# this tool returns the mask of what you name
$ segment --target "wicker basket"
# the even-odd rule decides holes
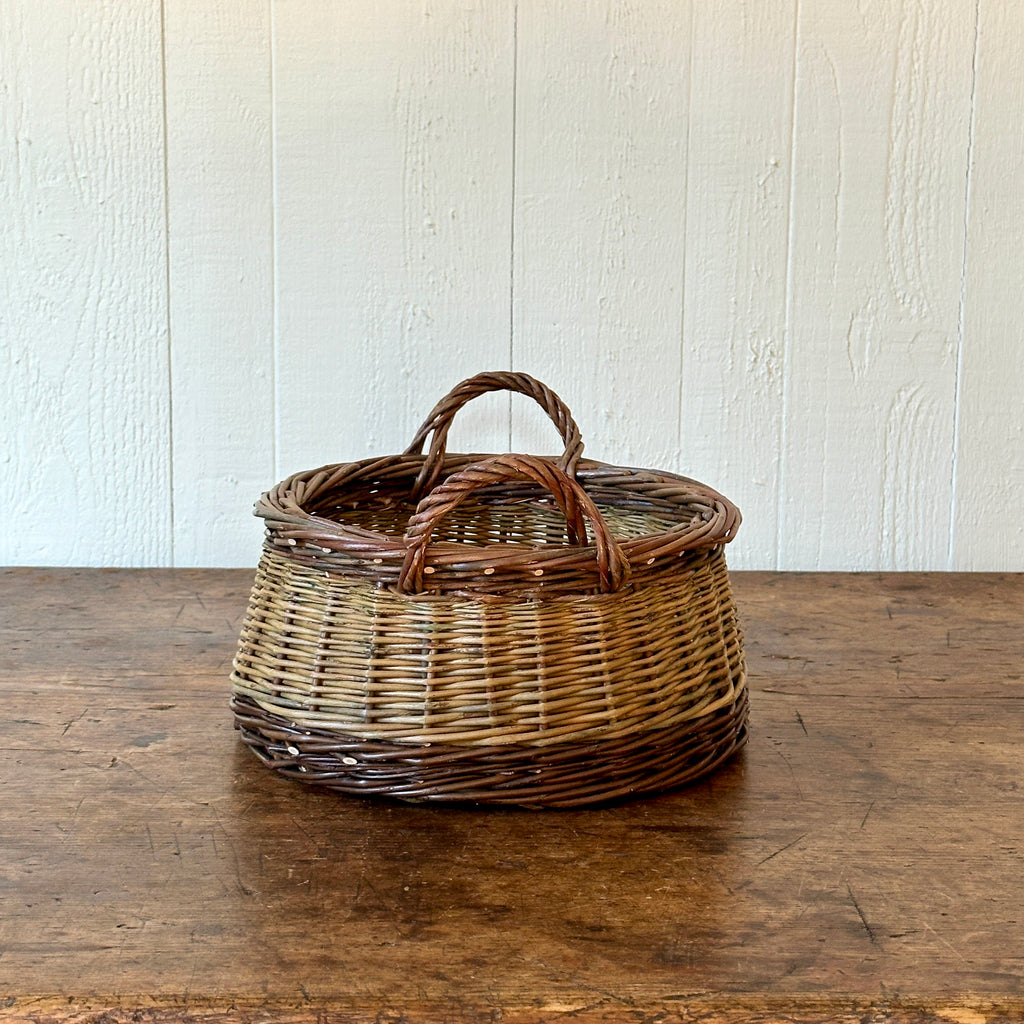
[[[618,467],[583,459],[579,430],[564,403],[544,385],[524,374],[488,373],[461,383],[437,405],[404,454],[299,472],[261,497],[255,512],[266,520],[266,538],[232,672],[232,708],[243,739],[263,761],[285,775],[350,793],[383,795],[413,801],[465,801],[528,806],[571,807],[674,788],[707,773],[738,749],[746,737],[747,699],[742,644],[722,551],[741,521],[735,505],[700,483],[670,473]],[[531,395],[549,414],[566,444],[561,458],[447,454],[447,432],[458,409],[475,396],[496,389]]]

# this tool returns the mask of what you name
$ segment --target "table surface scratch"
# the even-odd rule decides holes
[[[12,569],[0,571],[0,908],[0,1020],[146,1021],[529,1022],[950,1021],[967,1024],[1024,1018],[1024,574],[732,574],[751,674],[751,738],[746,750],[710,779],[675,794],[600,809],[540,812],[422,807],[342,797],[277,778],[241,747],[227,710],[228,674],[252,574],[241,570]]]

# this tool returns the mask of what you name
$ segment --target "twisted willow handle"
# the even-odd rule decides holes
[[[397,584],[399,592],[409,594],[421,592],[428,548],[433,531],[444,518],[478,489],[508,480],[525,478],[536,482],[550,492],[567,519],[569,545],[586,544],[586,521],[591,524],[601,591],[612,594],[629,580],[630,570],[628,561],[600,512],[580,485],[552,462],[535,456],[507,454],[495,456],[451,475],[422,499],[408,522],[405,538],[407,549]]]
[[[413,455],[421,453],[427,436],[432,435],[426,458],[412,489],[413,500],[417,500],[434,486],[441,475],[449,430],[456,414],[466,403],[482,394],[492,391],[506,390],[531,397],[543,408],[558,430],[564,443],[564,451],[556,463],[566,474],[574,478],[583,449],[581,433],[568,408],[555,392],[528,374],[512,372],[487,372],[479,374],[460,383],[438,402],[418,431],[404,454]]]

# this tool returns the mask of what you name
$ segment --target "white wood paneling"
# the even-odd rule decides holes
[[[922,568],[946,563],[953,462],[953,434],[974,29],[974,0],[952,0],[934,5],[878,0],[859,4],[801,4],[798,31],[788,317],[779,566],[796,569]]]
[[[1024,77],[1024,20],[1015,6],[981,0],[976,67],[973,162],[970,180],[969,227],[965,269],[963,346],[960,391],[955,529],[952,559],[954,569],[1024,571],[1024,373],[1024,288],[1020,285],[1024,248]]]
[[[515,329],[513,352],[515,368],[538,375],[560,393],[577,415],[589,456],[611,462],[676,468],[680,369],[691,14],[689,1],[655,0],[632,6],[612,0],[567,5],[548,2],[520,6],[518,22],[514,277]],[[557,447],[550,425],[525,416],[513,439],[514,446],[545,452]]]
[[[0,329],[0,468],[6,505],[0,537],[0,562],[133,565],[166,562],[170,549],[170,511],[160,3],[99,0],[88,4],[0,4]]]
[[[0,563],[252,565],[260,538],[251,502],[284,474],[321,463],[401,450],[436,399],[465,375],[509,366],[539,375],[570,403],[594,458],[683,470],[719,488],[740,504],[745,522],[729,559],[737,569],[1024,569],[1024,368],[1019,254],[1024,247],[1023,22],[1012,6],[988,0],[745,0],[719,5],[676,0],[536,0],[389,0],[320,4],[307,0],[114,0],[52,5],[12,0],[0,6],[0,484],[9,501],[0,536]],[[469,406],[452,432],[454,449],[555,451],[556,432],[527,401],[490,394]]]
[[[171,357],[173,409],[174,560],[185,564],[250,565],[258,554],[263,525],[250,514],[253,500],[276,481],[274,396],[272,108],[270,8],[265,0],[165,0]]]
[[[279,451],[282,471],[403,449],[435,401],[460,379],[478,371],[508,367],[514,21],[510,1],[457,5],[417,0],[393,0],[385,5],[293,2],[276,7],[275,29]],[[481,408],[467,410],[452,441],[469,436],[475,449],[493,450],[507,439],[507,403],[482,416]]]
[[[694,23],[692,91],[689,115],[689,148],[680,449],[686,471],[723,491],[747,513],[729,557],[735,567],[764,567],[775,561],[778,529],[788,246],[796,0],[761,1],[699,6]]]

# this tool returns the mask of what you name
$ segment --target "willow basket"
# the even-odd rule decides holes
[[[347,792],[421,801],[469,801],[530,806],[571,807],[674,788],[706,774],[737,750],[746,737],[747,703],[743,649],[722,549],[740,525],[736,506],[703,484],[670,473],[619,467],[584,459],[579,429],[559,396],[526,374],[488,373],[464,381],[438,403],[404,454],[299,472],[263,495],[255,511],[266,520],[266,536],[232,673],[232,708],[243,739],[264,762],[284,775]],[[447,454],[447,434],[456,413],[471,398],[493,389],[519,392],[534,398],[550,416],[566,445],[560,458]]]

